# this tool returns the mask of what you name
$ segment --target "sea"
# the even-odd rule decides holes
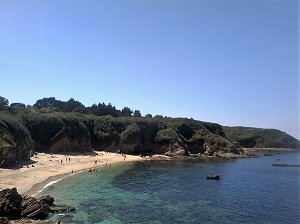
[[[49,194],[54,197],[57,204],[65,204],[75,206],[76,212],[57,214],[50,216],[50,220],[55,221],[61,220],[61,224],[84,224],[117,224],[121,223],[150,224],[172,224],[176,223],[215,224],[251,224],[255,223],[272,224],[293,224],[300,223],[300,167],[276,167],[271,165],[275,163],[300,164],[300,152],[281,152],[266,156],[260,154],[258,158],[234,159],[223,161],[196,161],[192,160],[178,161],[147,161],[131,163],[124,163],[108,167],[102,167],[93,172],[83,172],[76,174],[50,185],[40,193],[44,195]],[[220,180],[207,180],[206,175],[220,175]]]

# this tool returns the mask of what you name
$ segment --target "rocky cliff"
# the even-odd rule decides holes
[[[274,132],[269,132],[263,129],[259,132],[255,131],[255,135],[245,134],[241,135],[241,130],[222,126],[218,124],[198,121],[190,119],[177,118],[149,117],[125,117],[99,116],[88,114],[53,112],[44,113],[27,109],[17,113],[0,112],[0,161],[2,167],[13,165],[21,161],[28,160],[30,151],[53,153],[86,152],[93,152],[93,150],[101,150],[114,152],[117,150],[130,154],[167,154],[173,156],[187,156],[191,154],[204,154],[213,155],[217,152],[230,152],[238,154],[242,152],[240,145],[244,147],[294,147],[299,146],[299,141],[279,131],[274,136]]]
[[[34,147],[34,142],[29,131],[20,120],[15,117],[8,115],[2,117],[0,113],[0,167],[4,167],[17,164],[22,161],[29,159],[29,153]]]

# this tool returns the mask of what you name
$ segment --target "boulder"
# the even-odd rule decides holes
[[[0,217],[6,217],[10,219],[19,219],[21,216],[22,207],[21,204],[22,200],[22,196],[18,194],[18,193],[15,187],[11,189],[5,189],[1,191],[0,192]]]
[[[23,211],[27,208],[32,206],[33,205],[37,203],[37,199],[33,197],[29,196],[24,196],[26,197],[23,197],[22,203],[21,203]]]
[[[38,199],[31,196],[24,195],[23,197],[17,193],[16,187],[11,189],[5,189],[0,191],[0,224],[13,223],[19,224],[20,223],[36,223],[30,219],[46,219],[50,212],[54,213],[59,212],[68,212],[76,210],[74,207],[62,205],[54,205],[54,198],[48,195],[42,197]],[[16,220],[12,221],[9,220]]]
[[[47,217],[50,211],[50,206],[52,206],[54,202],[54,198],[48,195],[44,196],[40,197],[42,198],[37,199],[33,197],[29,196],[28,198],[28,196],[23,199],[22,204],[23,211],[22,212],[22,217],[26,217],[36,219],[43,219]]]
[[[27,215],[28,218],[35,219],[45,219],[49,214],[50,210],[50,206],[46,204],[39,203],[34,205],[34,209],[32,209],[32,212],[28,214]]]
[[[47,195],[40,197],[39,200],[40,203],[50,205],[48,206],[52,206],[54,202],[54,198],[48,195]]]
[[[22,216],[25,217],[29,217],[30,215],[30,214],[34,213],[41,208],[41,204],[36,200],[34,203],[26,207],[22,212]]]

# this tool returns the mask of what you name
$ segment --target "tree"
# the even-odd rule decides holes
[[[84,105],[80,102],[73,99],[75,98],[71,98],[66,102],[64,104],[64,112],[72,112],[75,108],[79,108],[81,109],[77,109],[77,111],[83,109],[84,109]]]
[[[134,117],[141,117],[141,112],[139,110],[135,110],[133,114]]]
[[[124,107],[121,112],[123,116],[131,116],[133,112],[129,107]]]
[[[152,114],[146,114],[145,117],[152,118]]]
[[[11,103],[10,108],[26,108],[26,105],[22,103]]]
[[[0,110],[6,110],[8,107],[9,103],[8,99],[4,98],[5,97],[0,96]]]
[[[56,100],[55,97],[51,97],[47,98],[45,97],[42,99],[37,100],[35,104],[33,106],[39,109],[43,108],[44,107],[49,107],[53,106]]]

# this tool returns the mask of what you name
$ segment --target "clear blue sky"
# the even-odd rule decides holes
[[[299,100],[298,42],[299,8],[297,1],[127,1],[2,1],[0,7],[0,95],[9,99],[10,103],[19,102],[32,105],[40,98],[53,96],[61,100],[67,100],[72,97],[88,106],[100,102],[111,103],[121,110],[126,105],[133,109],[138,109],[144,114],[148,113],[176,117],[186,117],[233,126],[240,125],[279,129],[299,138],[298,108]]]

